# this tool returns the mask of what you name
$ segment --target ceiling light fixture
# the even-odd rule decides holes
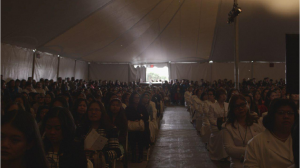
[[[228,14],[228,19],[227,23],[229,24],[233,22],[234,22],[234,18],[238,16],[242,11],[242,10],[239,6],[238,8],[238,4],[234,4],[232,9]]]

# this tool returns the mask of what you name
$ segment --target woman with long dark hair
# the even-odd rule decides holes
[[[24,95],[18,94],[15,98],[14,102],[19,103],[22,107],[24,110],[25,111],[31,113],[34,118],[35,118],[35,113],[33,109],[31,108],[29,102],[28,104],[28,100],[23,96]]]
[[[85,115],[87,112],[87,110],[88,104],[86,99],[79,98],[81,99],[77,99],[74,104],[72,111],[71,110],[75,123],[75,124],[78,128],[78,126],[82,126],[83,123],[85,119]]]
[[[232,88],[234,89],[230,89],[227,95],[226,103],[227,102],[228,103],[230,99],[233,95],[239,95],[239,91],[240,90],[236,89]]]
[[[145,146],[145,142],[147,142],[147,139],[143,138],[145,137],[145,133],[149,128],[149,124],[147,125],[149,118],[146,107],[141,104],[140,101],[140,97],[138,93],[134,91],[130,97],[129,101],[129,105],[125,110],[126,116],[129,121],[136,121],[143,120],[144,122],[144,126],[145,130],[143,131],[132,131],[128,133],[129,142],[131,147],[132,155],[132,162],[136,162],[137,161],[136,148],[136,144],[138,144],[138,162],[142,162],[143,160],[143,147]]]
[[[277,94],[276,90],[272,90],[268,91],[268,93],[266,95],[266,97],[264,105],[269,109],[269,106],[272,100],[274,100],[276,98]]]
[[[264,103],[266,99],[267,93],[269,92],[269,88],[267,88],[263,89],[263,91],[261,93],[262,102],[264,105]]]
[[[35,113],[37,113],[38,109],[40,106],[44,106],[45,104],[45,95],[41,93],[39,93],[38,96],[38,100],[35,104],[34,103],[32,107],[33,107]]]
[[[122,103],[122,106],[125,110],[126,108],[129,104],[130,93],[127,92],[123,94],[122,97],[122,101],[121,99]]]
[[[127,119],[125,114],[125,110],[122,107],[121,102],[119,99],[115,98],[110,101],[109,106],[108,115],[112,124],[117,128],[118,134],[119,143],[123,146],[121,147],[125,147],[126,143],[126,139],[128,128]]]
[[[45,105],[50,106],[51,106],[52,102],[55,98],[55,96],[53,92],[49,91],[47,91],[45,97]]]
[[[13,111],[8,111],[5,115],[1,117],[1,168],[35,168],[37,167],[42,168],[48,168],[42,143],[39,131],[36,123],[31,115],[21,110],[15,110]]]
[[[207,96],[208,100],[205,100],[203,106],[202,126],[201,129],[200,133],[201,133],[202,140],[205,144],[207,148],[207,146],[210,136],[211,132],[210,130],[209,113],[209,107],[215,104],[216,103],[215,96],[215,90],[213,89],[209,89],[207,92]]]
[[[200,89],[196,89],[194,93],[195,93],[195,96],[192,97],[192,102],[194,103],[192,103],[194,107],[192,108],[195,110],[194,115],[192,120],[196,121],[195,126],[197,131],[200,132],[201,130],[202,124],[203,108],[203,101],[201,100],[201,96],[203,93],[207,95],[207,93],[206,92],[202,92],[202,90]]]
[[[44,140],[44,145],[47,158],[51,168],[54,167],[64,168],[72,167],[83,168],[87,167],[87,160],[82,145],[74,141],[75,135],[75,126],[74,121],[70,112],[66,108],[60,107],[53,107],[45,116],[42,123],[41,127],[41,131],[45,134]]]
[[[55,98],[52,102],[51,107],[62,107],[68,109],[69,109],[69,105],[66,99],[62,97],[59,97]]]
[[[105,158],[105,162],[107,165],[111,164],[111,161],[121,156],[121,150],[120,152],[118,137],[117,130],[111,122],[109,116],[108,116],[104,107],[101,102],[95,101],[89,104],[87,112],[85,115],[85,120],[82,126],[83,127],[78,127],[77,134],[78,139],[86,144],[86,138],[91,131],[95,130],[99,135],[108,139],[108,143],[106,144],[102,150],[96,152],[103,154]],[[98,161],[99,157],[93,162],[99,163]],[[89,149],[85,149],[89,151],[91,150]]]
[[[252,96],[251,96],[247,94],[248,95],[244,95],[245,98],[247,102],[251,112],[255,112],[258,116],[259,115],[258,111],[259,111],[257,106],[256,105],[253,101]]]
[[[209,116],[210,127],[211,133],[208,145],[209,152],[211,160],[223,160],[227,158],[228,156],[223,146],[222,139],[222,132],[221,128],[222,122],[225,122],[228,110],[228,103],[225,102],[226,98],[226,91],[223,89],[219,89],[216,93],[216,98],[217,102],[210,106],[208,114]]]
[[[227,116],[227,120],[225,125],[225,129],[223,129],[223,144],[227,154],[230,156],[231,168],[243,168],[243,163],[247,142],[251,139],[256,135],[264,130],[259,124],[255,123],[255,119],[251,114],[250,108],[244,96],[240,95],[235,95],[231,97],[229,104],[229,108]]]
[[[38,126],[40,126],[44,117],[46,114],[50,109],[50,107],[48,106],[40,106],[37,111],[36,116],[36,121],[38,124]]]
[[[255,90],[253,93],[253,103],[255,103],[258,108],[258,113],[260,117],[261,115],[261,114],[268,111],[267,107],[264,105],[262,100],[261,93],[259,90]]]
[[[265,131],[259,134],[249,141],[246,148],[244,164],[244,168],[257,167],[263,168],[278,167],[288,167],[293,165],[294,161],[291,132],[294,124],[299,122],[299,116],[297,107],[292,101],[285,99],[274,99],[270,104],[268,113],[263,119],[263,124],[265,128]]]

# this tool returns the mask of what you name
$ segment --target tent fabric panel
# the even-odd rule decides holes
[[[282,78],[283,79],[285,79],[285,63],[274,63],[274,67],[269,67],[270,63],[253,63],[254,74],[254,78],[256,78],[256,81],[262,80],[266,77],[269,77],[269,79],[278,80]]]
[[[40,58],[36,57],[35,62],[34,78],[37,82],[38,81],[42,78],[56,81],[57,79],[58,58],[57,55],[51,55],[47,53],[40,52],[36,52],[40,55]]]
[[[75,79],[82,79],[87,81],[88,79],[88,63],[84,61],[76,60],[75,71]]]
[[[31,49],[27,49],[14,46],[7,44],[1,43],[1,74],[3,75],[3,79],[5,80],[14,79],[14,80],[19,79],[23,79],[27,80],[28,78],[32,76],[33,51]]]
[[[59,72],[59,77],[62,77],[60,78],[65,79],[67,77],[72,78],[70,77],[74,77],[75,60],[73,59],[66,58],[64,57],[60,57]]]
[[[245,0],[238,3],[238,6],[242,8],[242,13],[238,16],[239,20],[239,49],[240,61],[256,61],[285,62],[285,34],[299,34],[299,0],[291,0],[287,2],[270,0],[259,1]],[[219,14],[218,15],[214,41],[210,58],[210,60],[217,61],[234,61],[234,24],[227,24],[228,13],[233,7],[233,0],[223,0],[220,4]]]
[[[182,79],[186,79],[196,81],[200,81],[200,79],[209,80],[210,80],[210,74],[211,70],[210,69],[210,65],[207,63],[203,63],[201,64],[197,63],[193,63],[191,64],[171,64],[171,69],[169,69],[170,73],[170,79],[178,79],[178,80]]]
[[[234,64],[232,63],[212,63],[212,80],[225,79],[229,80],[233,80],[234,82]]]
[[[29,48],[36,48],[41,51],[39,47],[46,43],[50,40],[58,36],[63,32],[68,30],[71,27],[77,24],[91,14],[107,4],[113,0],[93,0],[85,1],[87,0],[65,1],[57,0],[45,1],[27,0],[29,1],[16,0],[12,1],[3,1],[1,4],[2,8],[1,12],[2,16],[1,40],[7,43]]]
[[[242,82],[244,78],[245,79],[247,80],[252,78],[252,67],[251,63],[240,63],[238,64],[239,72],[239,82]]]
[[[143,66],[139,66],[135,68],[133,67],[135,66],[130,64],[128,65],[129,69],[129,82],[134,82],[132,81],[140,82],[138,81],[142,82],[146,82],[146,68]]]
[[[138,77],[137,74],[138,76],[137,68],[134,68],[134,65],[129,64],[128,66],[129,72],[129,82],[136,81]]]
[[[114,81],[118,80],[121,82],[128,82],[128,64],[101,64],[91,63],[89,69],[89,75],[90,73],[89,79],[94,80],[110,80]]]
[[[118,0],[110,2],[110,4],[97,11],[92,15],[62,34],[45,44],[42,48],[59,54],[88,61],[101,62],[118,62],[122,63],[127,62],[135,63],[152,62],[185,61],[191,61],[207,59],[210,53],[219,1],[201,0],[203,1],[193,0],[178,1],[168,0],[160,1],[162,0],[142,1],[133,0],[125,1]],[[212,9],[207,9],[207,6]]]
[[[203,63],[201,64],[196,64],[196,65],[192,67],[192,73],[193,79],[194,81],[198,81],[198,82],[202,79],[206,80],[210,80],[211,68],[209,64],[210,63]]]
[[[146,82],[146,68],[143,66],[139,67],[137,67],[138,77],[137,81],[144,82]]]

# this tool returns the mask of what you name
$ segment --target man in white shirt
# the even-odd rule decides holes
[[[42,86],[41,82],[37,82],[36,87],[36,89],[35,89],[37,93],[41,93],[45,95],[45,91],[42,87]]]

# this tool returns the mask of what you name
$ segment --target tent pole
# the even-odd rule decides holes
[[[36,52],[35,50],[33,54],[33,59],[32,72],[32,80],[34,80],[34,76],[35,66]]]
[[[88,63],[88,82],[90,79],[90,63]]]
[[[252,74],[254,74],[253,70],[254,72],[253,65],[254,64],[251,60],[251,79],[255,78],[254,77],[254,75]]]
[[[59,71],[60,61],[60,57],[58,55],[58,61],[57,74],[57,80],[58,82],[59,75]]]
[[[238,89],[239,89],[239,69],[238,65],[239,61],[239,48],[238,41],[239,43],[238,39],[239,35],[238,37],[239,32],[238,21],[238,17],[237,15],[234,19],[234,28],[235,36],[234,53],[234,58],[235,64],[234,69],[234,73],[235,79],[234,77],[235,83],[235,88]],[[238,2],[238,0],[234,0],[234,4],[237,4]]]
[[[73,73],[74,75],[74,80],[76,80],[76,66],[77,60],[75,60],[75,64]]]

